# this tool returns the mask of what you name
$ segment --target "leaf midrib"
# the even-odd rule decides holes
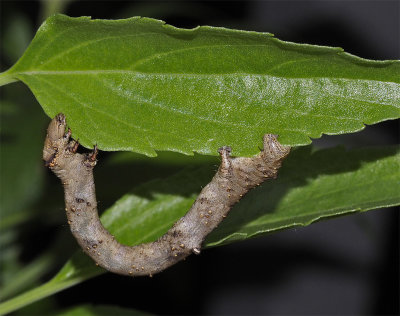
[[[318,79],[340,81],[346,81],[351,82],[355,81],[374,82],[381,82],[397,84],[397,82],[380,80],[338,77],[318,76],[296,77],[289,77],[273,75],[265,73],[265,74],[246,72],[214,73],[197,73],[187,72],[183,73],[173,72],[175,73],[167,72],[146,72],[128,69],[88,69],[84,70],[29,70],[14,73],[17,75],[28,75],[26,76],[35,75],[76,75],[119,74],[130,73],[139,76],[153,76],[190,77],[205,77],[203,78],[214,77],[249,76],[263,78],[268,77],[289,80],[314,80]]]
[[[183,74],[173,73],[146,73],[129,70],[84,70],[62,71],[53,71],[32,71],[22,72],[19,74],[26,75],[88,75],[122,73],[131,73],[137,76],[170,76],[178,76],[187,77],[191,76],[196,77],[208,77],[212,76],[216,77],[241,76],[245,75],[248,76],[249,74],[239,73],[225,74],[211,74],[213,75],[187,73]],[[355,118],[306,113],[295,113],[298,115],[317,117],[333,117],[336,119],[359,122],[359,119]],[[210,118],[200,117],[196,115],[196,119],[200,119],[212,123],[221,124],[225,125],[230,122],[209,119]],[[84,104],[78,100],[74,100],[86,108],[87,107],[104,115],[110,116],[109,114],[99,110],[96,108]],[[119,122],[124,124],[132,128],[147,132],[147,130],[140,126],[134,126],[123,121],[119,120]],[[71,97],[67,92],[61,91],[59,87],[46,80],[42,76],[41,80],[43,80],[67,96]],[[305,135],[306,134],[305,130],[299,129],[280,128],[283,130],[291,132],[299,132]],[[278,78],[283,78],[281,77],[266,75],[250,74],[250,76]],[[242,123],[231,123],[232,126],[236,126],[249,127]],[[347,97],[360,102],[366,101],[365,102],[371,103],[371,101],[365,100],[361,100],[351,97]],[[310,78],[289,78],[292,80],[310,80]],[[381,103],[394,108],[397,109],[396,105],[383,103]],[[147,100],[146,103],[160,107],[153,102]],[[191,113],[183,113],[174,110],[174,112],[178,112],[182,114],[193,116]],[[320,79],[331,80],[331,78],[323,77],[317,77]],[[147,137],[147,142],[151,147],[151,142]],[[343,98],[345,97],[337,95],[334,97],[339,97]],[[352,80],[343,78],[343,80],[351,81]],[[178,135],[176,137],[186,140]],[[167,109],[164,105],[161,109]],[[338,78],[334,78],[334,80],[338,80]],[[141,101],[145,103],[145,100]],[[153,130],[152,132],[157,132]]]
[[[102,70],[82,70],[60,71],[29,71],[18,73],[24,75],[78,75],[117,74],[131,73],[136,76],[151,76],[158,77],[156,76],[194,77],[222,77],[245,76],[278,78],[284,78],[279,76],[262,75],[256,74],[235,73],[225,74],[205,74],[183,73],[185,74],[177,73],[147,73],[129,70]],[[360,121],[356,118],[336,116],[331,115],[313,114],[309,112],[304,113],[302,112],[296,112],[296,115],[332,118],[349,121]],[[328,80],[332,80],[332,78],[326,77],[315,77],[313,78],[290,78],[290,80],[309,80],[313,79]],[[360,102],[364,102],[372,104],[377,104],[373,101],[360,99],[348,96],[347,98]],[[394,104],[390,104],[380,101],[379,103],[396,109],[399,108]],[[219,123],[219,121],[211,120],[208,118],[200,117],[196,116],[196,118],[215,123]],[[300,129],[286,129],[284,130],[305,133],[305,131]],[[333,80],[353,81],[352,79],[342,78],[333,78]],[[330,96],[340,98],[346,98],[345,96],[331,94],[326,91]],[[145,102],[152,105],[160,106],[148,100],[140,100],[141,102]],[[236,124],[233,126],[238,126],[249,127],[242,123]],[[193,115],[190,113],[182,112],[175,110],[173,111],[188,115]],[[368,82],[376,80],[362,80]],[[227,122],[223,121],[225,125]],[[375,82],[381,82],[380,80]],[[47,80],[46,82],[50,84]]]
[[[116,120],[120,123],[134,129],[137,129],[143,132],[148,132],[148,130],[141,126],[136,125],[120,120],[106,112],[102,111],[95,107],[93,107],[74,98],[68,94],[68,93],[49,81],[43,80],[48,84],[52,86],[60,92],[64,94],[64,95],[73,99],[78,103],[82,105],[84,109],[87,108]],[[233,126],[250,127],[243,123],[236,123],[225,121],[214,120],[195,115],[189,113],[185,113],[179,112],[179,113],[195,117],[199,120],[203,120],[212,123],[223,125],[224,127],[228,124]],[[301,129],[287,128],[281,127],[281,130],[292,132],[299,132],[306,135],[306,131]],[[327,115],[314,115],[307,113],[300,113],[303,115],[310,115],[316,117],[332,117]],[[350,118],[346,118],[338,117],[341,119],[346,120],[359,121],[358,119]],[[154,129],[150,132],[159,134],[164,136],[164,132],[159,132]],[[154,106],[155,104],[154,102],[146,101],[141,101]],[[176,137],[186,141],[187,139],[174,134]],[[148,137],[146,137],[149,146],[153,146],[152,145]],[[159,107],[165,110],[167,107]]]

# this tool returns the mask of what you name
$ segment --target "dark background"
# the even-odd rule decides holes
[[[368,212],[324,221],[305,227],[275,233],[264,237],[204,251],[152,278],[128,278],[109,273],[85,282],[26,308],[20,314],[52,313],[56,310],[83,303],[110,304],[160,314],[399,314],[399,213],[397,208]],[[96,18],[115,19],[138,15],[157,18],[178,27],[192,28],[198,25],[208,25],[273,33],[280,39],[294,42],[343,47],[347,52],[369,59],[399,59],[400,19],[400,1],[141,1],[72,1],[60,7],[61,12],[71,16],[87,15]],[[26,244],[20,260],[28,262],[49,245],[54,234],[60,234],[67,240],[58,264],[41,278],[43,282],[53,275],[77,248],[65,225],[60,224],[65,215],[61,214],[51,225],[40,222],[21,228],[24,232],[20,242]],[[367,127],[364,131],[353,135],[325,136],[314,142],[316,146],[324,147],[344,144],[348,147],[393,144],[399,144],[399,121],[389,121]],[[29,41],[46,15],[40,2],[28,1],[1,1],[1,35],[3,43],[7,28],[16,18],[22,18],[28,23],[32,33],[24,35]],[[22,53],[25,47],[14,47],[14,57],[4,46],[1,57],[2,71],[11,66]],[[47,185],[59,185],[55,177],[46,173]],[[62,201],[61,187],[54,195]],[[27,240],[35,242],[36,248],[27,245]]]

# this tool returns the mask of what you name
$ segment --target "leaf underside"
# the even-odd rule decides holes
[[[0,76],[21,80],[28,85],[48,115],[53,118],[60,111],[66,115],[74,136],[86,147],[92,147],[96,142],[102,150],[129,150],[152,156],[156,155],[155,150],[174,151],[189,154],[195,152],[215,155],[219,146],[232,145],[235,155],[248,156],[256,154],[264,133],[280,134],[280,143],[288,145],[304,145],[323,134],[339,134],[358,131],[368,124],[400,117],[400,61],[369,61],[344,53],[342,49],[298,44],[281,41],[268,34],[204,26],[193,29],[178,29],[157,20],[137,17],[123,20],[92,20],[88,17],[72,18],[56,14],[42,25],[26,52],[10,70]]]

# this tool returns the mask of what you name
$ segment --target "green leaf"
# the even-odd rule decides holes
[[[396,205],[400,205],[400,149],[396,147],[382,147],[347,151],[342,148],[312,151],[310,147],[305,147],[293,151],[285,161],[277,180],[267,182],[257,189],[250,192],[240,203],[235,206],[227,218],[206,240],[205,246],[209,247],[244,239],[281,229],[309,224],[320,219],[355,212]],[[195,199],[202,186],[209,182],[217,167],[210,163],[203,166],[190,167],[166,179],[151,181],[134,189],[119,200],[101,216],[102,222],[119,241],[128,245],[132,245],[155,240],[168,230],[174,222],[186,213]],[[53,279],[42,286],[0,305],[0,314],[12,310],[86,280],[105,271],[97,267],[91,259],[79,251],[73,256]]]
[[[270,181],[250,192],[243,201],[235,206],[226,220],[213,232],[209,235],[206,241],[207,246],[215,246],[238,240],[242,240],[285,228],[308,225],[321,219],[357,212],[398,205],[400,204],[400,147],[382,147],[347,151],[342,147],[312,152],[311,147],[305,147],[297,150],[289,156],[276,181]]]
[[[339,48],[323,47],[283,42],[266,33],[259,33],[204,26],[193,29],[178,29],[157,20],[137,17],[123,20],[92,20],[88,17],[72,18],[60,14],[51,17],[42,25],[22,58],[8,71],[0,75],[0,85],[19,79],[28,85],[48,115],[52,117],[59,112],[65,113],[74,134],[88,148],[97,143],[102,150],[128,150],[154,156],[156,150],[176,151],[187,154],[195,152],[216,155],[216,149],[223,145],[232,145],[237,156],[248,156],[256,153],[264,133],[279,134],[281,143],[289,145],[302,145],[310,143],[310,137],[317,138],[323,134],[340,134],[362,130],[364,125],[400,117],[400,61],[370,61],[345,53]]]

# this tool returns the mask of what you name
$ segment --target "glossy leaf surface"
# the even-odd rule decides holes
[[[175,28],[160,21],[146,18],[134,18],[122,20],[92,20],[86,17],[72,18],[56,14],[47,20],[41,27],[24,55],[9,71],[0,75],[0,85],[20,79],[29,86],[48,115],[53,118],[59,112],[66,114],[75,137],[84,145],[91,148],[96,142],[102,150],[128,150],[155,156],[155,150],[168,150],[191,154],[195,152],[215,155],[219,146],[232,145],[238,156],[250,156],[256,153],[264,133],[279,134],[281,143],[289,145],[302,145],[310,143],[310,137],[317,138],[323,134],[341,134],[360,130],[367,124],[400,117],[400,61],[369,61],[345,53],[339,48],[323,47],[283,42],[266,33],[249,32],[204,26],[189,30]]]

